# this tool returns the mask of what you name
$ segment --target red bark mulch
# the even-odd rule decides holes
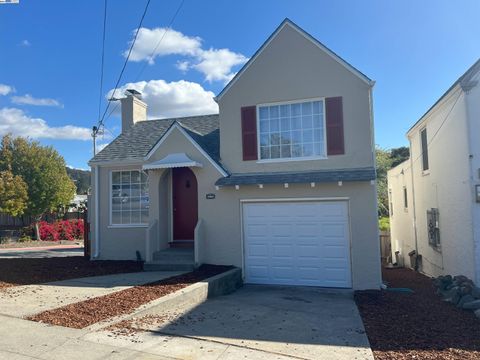
[[[440,360],[465,359],[480,359],[480,321],[472,312],[459,309],[449,303],[442,301],[440,297],[436,295],[430,278],[408,269],[384,269],[383,278],[391,287],[400,288],[409,288],[413,290],[414,294],[383,291],[356,291],[355,298],[376,360],[436,359]]]
[[[90,261],[82,257],[59,257],[55,258],[0,258],[0,289],[21,285],[28,285],[83,277],[105,275],[121,273],[138,272],[143,270],[141,262],[129,261]]]
[[[30,320],[61,326],[81,329],[101,321],[117,316],[131,313],[140,306],[154,300],[198,282],[231,269],[233,267],[227,266],[202,265],[201,267],[192,272],[151,283],[137,286],[110,294],[94,298],[37,314],[28,318]]]

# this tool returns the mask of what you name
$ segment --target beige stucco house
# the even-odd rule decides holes
[[[134,259],[139,255],[150,269],[186,268],[204,263],[232,265],[242,268],[246,283],[302,285],[362,289],[379,288],[381,281],[377,224],[372,105],[372,81],[304,31],[287,19],[274,32],[216,98],[220,114],[171,119],[147,120],[147,107],[137,92],[128,90],[122,102],[122,133],[89,162],[92,168],[93,202],[90,206],[93,259]]]
[[[448,274],[456,275],[463,274],[480,283],[480,143],[477,135],[480,131],[480,59],[451,86],[449,90],[414,124],[407,134],[410,145],[410,159],[400,164],[388,172],[388,187],[389,191],[392,252],[398,252],[405,265],[412,266],[408,254],[419,255],[418,270],[432,276]]]

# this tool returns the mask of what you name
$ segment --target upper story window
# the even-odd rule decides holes
[[[283,159],[322,158],[326,157],[325,124],[325,105],[323,99],[306,101],[264,105],[258,105],[259,152],[261,160],[272,159]]]
[[[111,225],[139,225],[148,223],[149,209],[148,180],[147,174],[142,171],[135,170],[131,171],[112,171],[111,176]]]
[[[422,161],[422,170],[425,171],[429,170],[428,146],[427,137],[427,129],[425,128],[420,131],[421,141]]]
[[[404,205],[404,209],[408,209],[408,199],[407,188],[405,187],[403,187],[403,195]]]

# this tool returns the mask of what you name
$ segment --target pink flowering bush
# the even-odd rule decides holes
[[[79,239],[83,239],[84,233],[84,221],[81,219],[77,220],[60,220],[53,223],[49,223],[45,221],[39,222],[39,228],[41,240],[57,241],[62,240],[67,240],[71,241]]]

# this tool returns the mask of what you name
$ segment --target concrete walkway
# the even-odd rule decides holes
[[[141,272],[90,277],[60,281],[37,285],[27,285],[8,288],[0,292],[0,314],[21,318],[77,302],[123,290],[133,286],[139,285],[160,280],[183,273],[181,272]]]
[[[61,245],[56,246],[42,247],[20,248],[4,248],[0,249],[0,258],[45,258],[59,257],[84,256],[84,250],[83,246]]]

